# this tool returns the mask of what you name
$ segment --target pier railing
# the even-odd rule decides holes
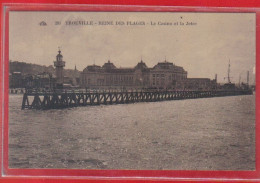
[[[217,90],[197,91],[181,90],[183,91],[171,90],[108,90],[92,90],[79,89],[75,90],[26,90],[23,96],[22,109],[52,109],[72,107],[80,106],[95,105],[123,104],[141,102],[152,102],[170,100],[195,99],[196,98],[222,97],[224,96],[247,95],[253,94],[251,90]]]

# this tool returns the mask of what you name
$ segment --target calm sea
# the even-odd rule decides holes
[[[9,100],[9,168],[41,168],[118,169],[144,169],[201,170],[255,170],[255,95],[212,98],[182,100],[158,102],[80,107],[58,110],[21,110],[22,95],[10,95]]]

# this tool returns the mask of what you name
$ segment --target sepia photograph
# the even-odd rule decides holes
[[[8,145],[8,169],[40,169],[151,170],[227,170],[233,171],[256,170],[255,86],[256,44],[256,13],[174,12],[104,12],[78,11],[9,11],[9,98]]]

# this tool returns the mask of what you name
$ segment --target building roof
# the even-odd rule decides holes
[[[135,69],[139,69],[143,70],[148,68],[145,63],[141,60],[135,67]]]
[[[105,64],[101,67],[107,70],[114,69],[116,69],[116,66],[112,63],[110,61],[109,59],[107,63],[103,63]]]
[[[174,64],[170,62],[167,62],[166,60],[163,62],[157,62],[159,63],[152,68],[155,69],[159,69],[168,70],[172,70],[176,72],[187,72],[182,68],[184,67],[177,66]]]
[[[86,67],[83,71],[87,70],[90,71],[95,72],[93,71],[98,71],[102,70],[101,66],[100,66],[93,64],[94,65],[90,65]]]
[[[104,72],[111,73],[131,73],[135,72],[135,69],[131,68],[118,68],[114,69],[107,70]]]
[[[148,68],[147,66],[142,60],[139,62],[137,64],[134,68],[117,68],[113,63],[108,60],[108,62],[104,63],[104,65],[102,67],[94,64],[95,65],[90,65],[86,67],[83,71],[84,72],[95,72],[114,73],[132,73],[136,71],[136,70],[140,70],[143,72],[150,72],[151,70],[158,69],[169,70],[175,72],[187,72],[182,68],[184,67],[177,66],[172,63],[166,61],[164,62],[160,62],[152,68]]]

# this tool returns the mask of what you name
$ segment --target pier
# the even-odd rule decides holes
[[[126,104],[140,102],[152,102],[173,100],[194,99],[199,98],[222,97],[226,96],[247,95],[251,95],[253,90],[220,90],[198,91],[192,91],[160,90],[147,90],[125,91],[112,91],[108,90],[98,91],[76,90],[62,90],[46,91],[30,90],[26,90],[23,96],[22,109],[55,109],[73,107],[81,106],[102,105],[122,104]]]

